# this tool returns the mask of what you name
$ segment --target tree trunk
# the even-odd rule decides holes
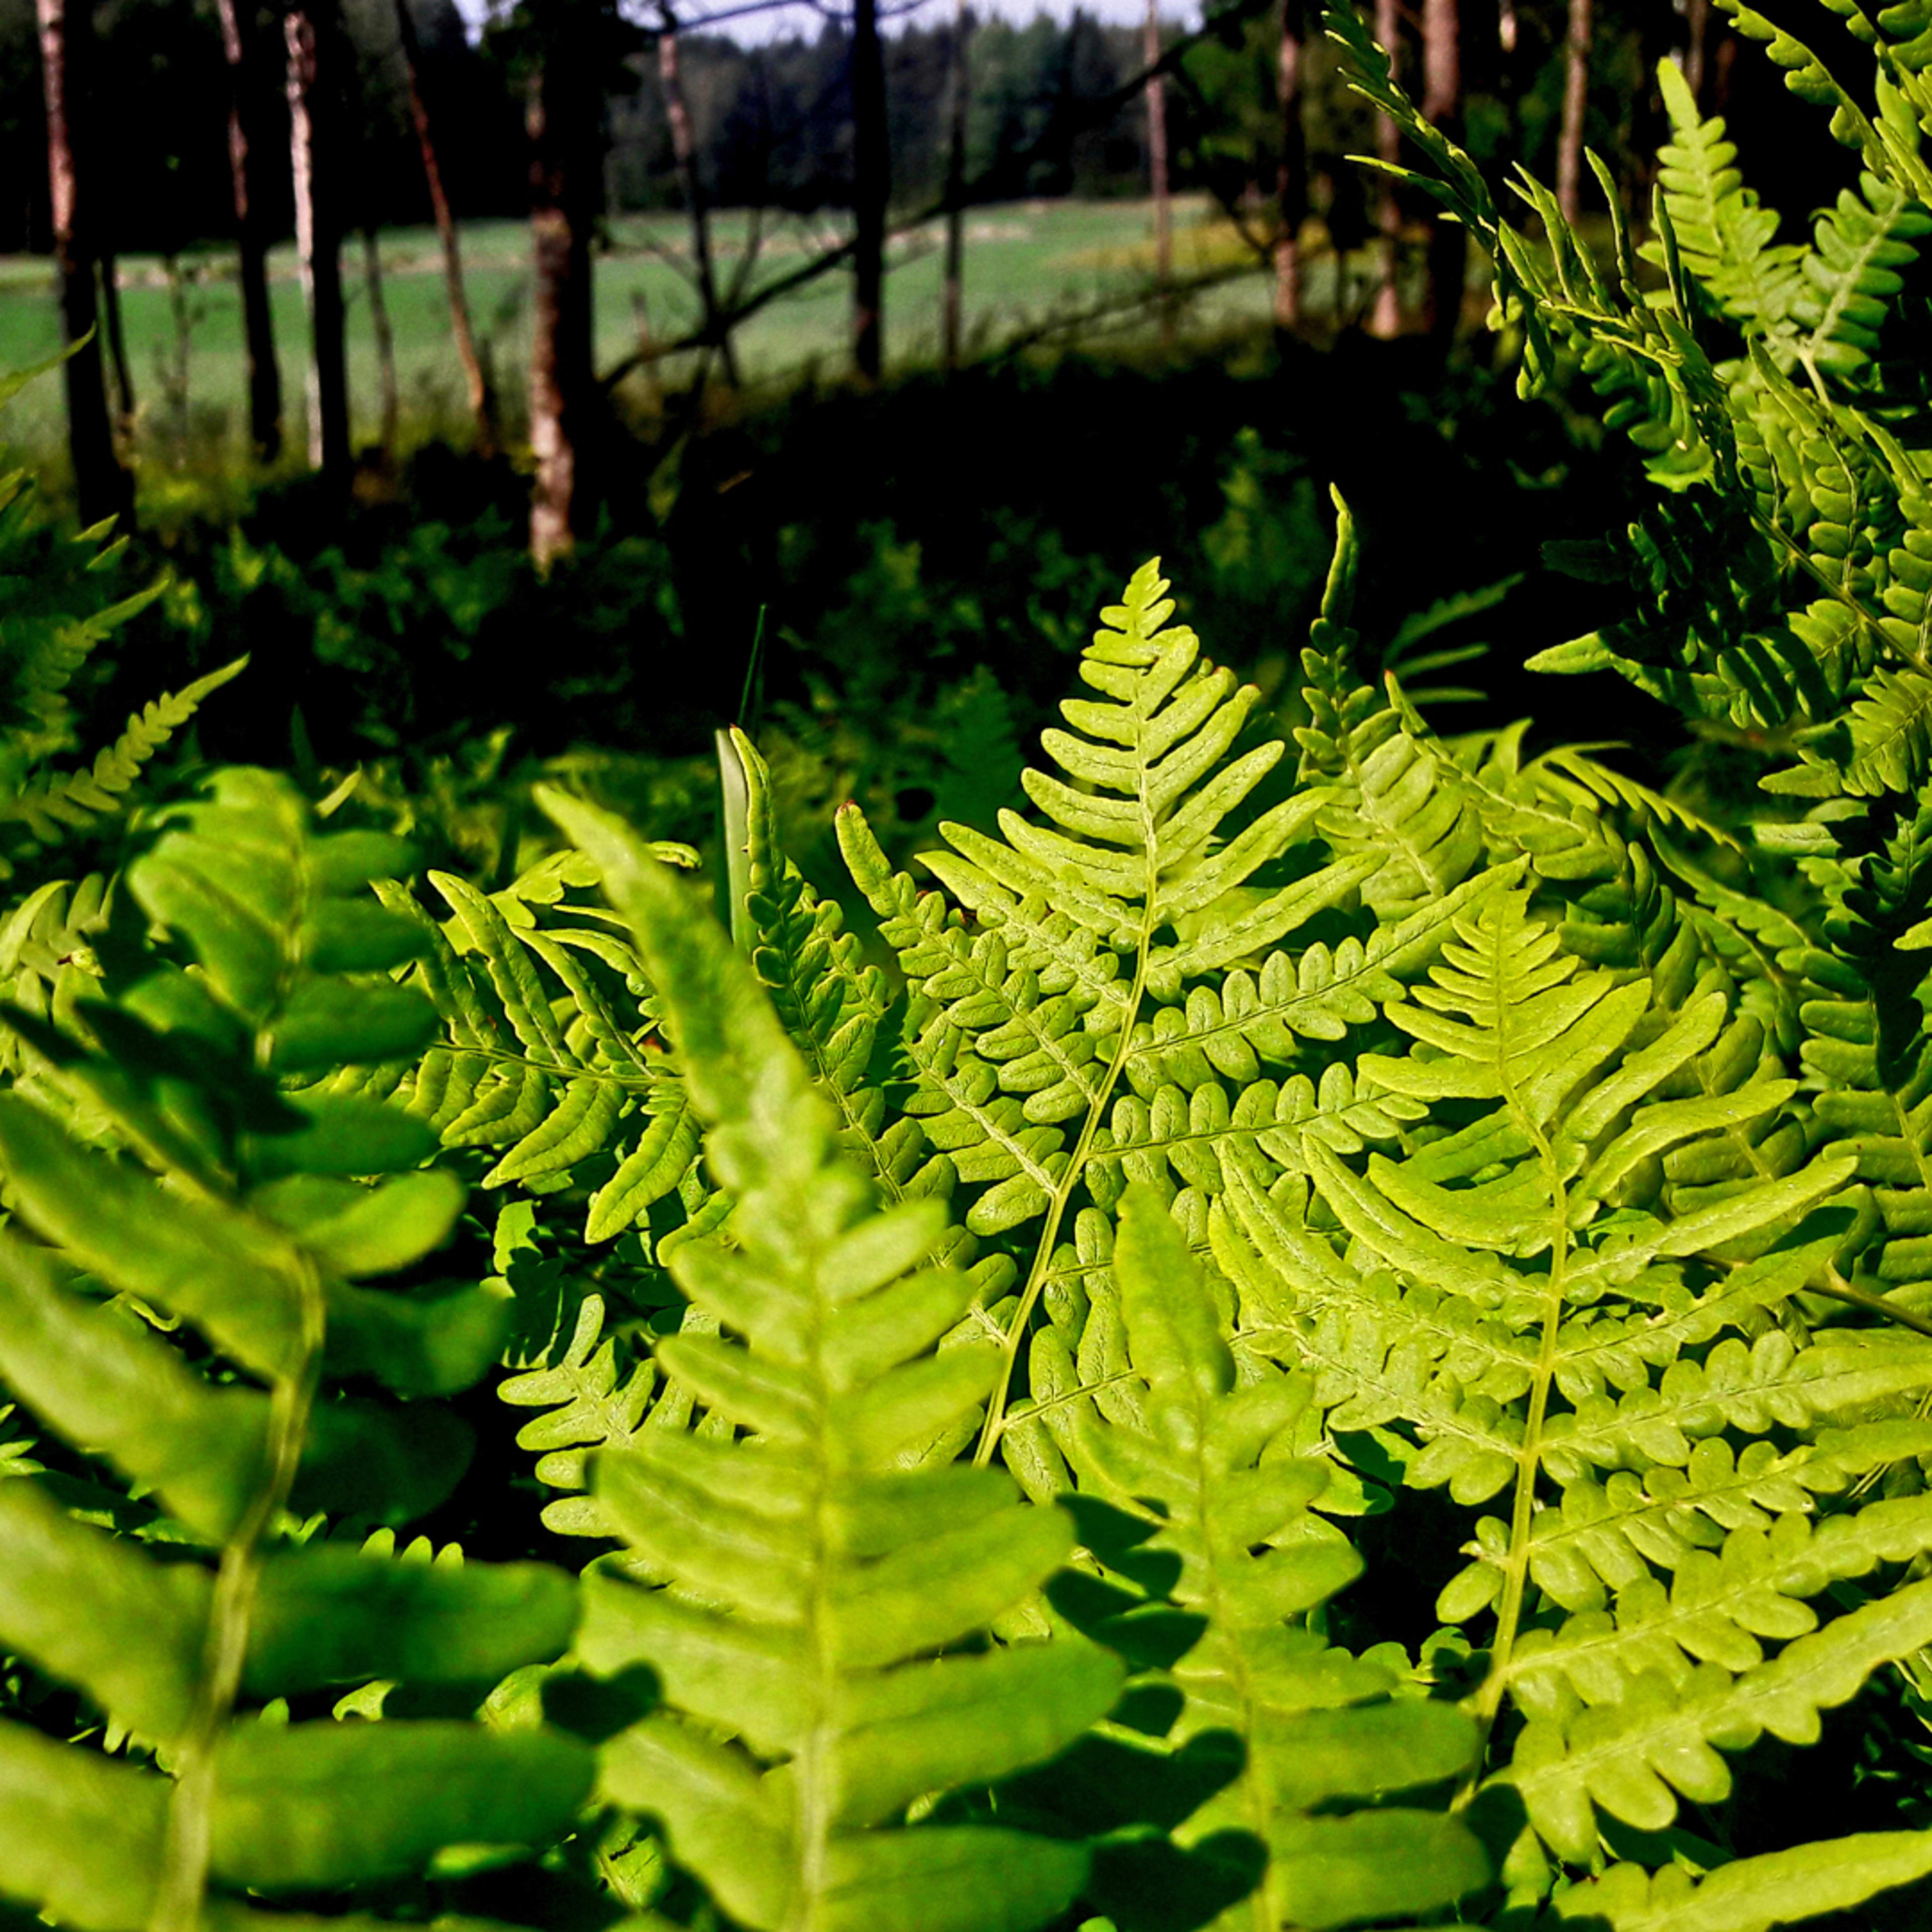
[[[1592,0],[1569,0],[1565,49],[1565,80],[1557,164],[1556,196],[1562,213],[1574,225],[1580,216],[1586,114],[1588,104],[1588,69],[1593,39]]]
[[[1423,0],[1424,117],[1451,140],[1461,144],[1462,116],[1460,0]],[[1460,320],[1467,274],[1468,232],[1459,224],[1438,218],[1432,220],[1428,257],[1430,338],[1444,355],[1451,347]]]
[[[531,442],[537,465],[530,526],[531,556],[542,570],[573,548],[590,509],[580,448],[588,428],[593,380],[589,211],[582,206],[587,190],[581,118],[596,106],[576,86],[578,63],[561,32],[552,36],[542,68],[531,77],[526,122],[530,141],[534,299],[529,394]]]
[[[1305,24],[1304,0],[1284,0],[1277,62],[1277,88],[1280,117],[1280,146],[1276,176],[1276,232],[1274,250],[1274,324],[1279,338],[1292,335],[1301,319],[1302,265],[1298,239],[1308,206],[1306,142],[1303,121],[1301,64]]]
[[[1709,32],[1709,0],[1688,0],[1687,14],[1687,46],[1684,71],[1687,85],[1701,110],[1706,82]]]
[[[1172,275],[1172,214],[1163,76],[1156,74],[1147,82],[1146,98],[1150,174],[1155,236],[1155,268],[1161,335],[1163,343],[1172,344],[1174,332],[1174,317],[1168,291]],[[1143,64],[1150,69],[1160,61],[1162,52],[1160,25],[1156,10],[1158,0],[1148,0],[1143,37]]]
[[[875,382],[881,373],[885,230],[890,191],[890,163],[883,58],[878,28],[877,0],[855,0],[851,58],[851,86],[854,122],[854,224],[853,348],[855,371],[863,381]]]
[[[186,281],[177,255],[168,252],[160,258],[167,292],[172,336],[172,358],[161,361],[162,385],[171,424],[176,470],[185,470],[190,452],[192,356],[192,336],[194,320],[188,298]]]
[[[1385,175],[1378,176],[1376,225],[1378,232],[1376,291],[1370,323],[1371,334],[1390,339],[1400,334],[1402,323],[1400,278],[1400,206],[1394,182]],[[1389,57],[1392,76],[1400,78],[1401,14],[1398,0],[1376,0],[1376,35]],[[1400,132],[1388,116],[1377,115],[1377,156],[1384,162],[1394,163],[1400,159]]]
[[[696,146],[688,103],[682,84],[676,21],[669,6],[660,8],[662,22],[658,43],[658,70],[680,188],[686,205],[692,232],[694,263],[706,338],[716,343],[728,382],[734,389],[740,386],[740,373],[728,328],[722,328],[707,208],[698,170]]]
[[[970,100],[970,38],[973,21],[966,0],[956,0],[954,26],[950,45],[946,88],[948,140],[945,194],[946,209],[942,292],[942,367],[949,376],[957,368],[960,356],[963,316],[963,266],[966,151]]]
[[[442,254],[453,338],[464,373],[475,430],[476,454],[486,460],[494,457],[497,447],[494,396],[478,349],[469,312],[458,231],[443,181],[431,123],[421,85],[419,42],[408,0],[394,0],[398,35],[404,61],[409,102]]]
[[[131,484],[115,452],[104,387],[103,364],[97,328],[96,266],[83,218],[78,154],[82,138],[78,129],[85,94],[83,45],[89,26],[84,0],[36,0],[44,88],[54,250],[59,280],[63,343],[70,352],[63,366],[76,500],[83,526],[132,512]]]
[[[118,286],[118,262],[112,248],[104,247],[100,252],[98,268],[100,311],[113,378],[115,432],[123,453],[133,452],[136,430],[136,398],[128,356]]]
[[[278,459],[282,448],[281,392],[266,277],[266,246],[251,194],[250,144],[244,116],[246,51],[235,0],[218,0],[229,83],[227,134],[248,379],[250,440],[257,462],[266,466]]]
[[[308,458],[311,466],[333,483],[346,485],[351,465],[339,229],[328,169],[333,160],[326,88],[332,85],[330,57],[336,52],[328,8],[334,0],[304,0],[284,14],[297,249],[310,336],[307,385]]]
[[[381,460],[386,466],[394,461],[400,418],[400,404],[394,334],[387,308],[377,234],[373,224],[363,228],[365,284],[377,360],[380,412],[379,448]]]

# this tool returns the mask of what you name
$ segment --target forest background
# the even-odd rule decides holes
[[[830,890],[828,806],[858,798],[897,850],[996,811],[1097,604],[1148,554],[1174,559],[1210,647],[1273,691],[1312,613],[1330,542],[1330,485],[1356,506],[1370,634],[1492,654],[1478,684],[1490,715],[1522,710],[1521,658],[1576,626],[1579,586],[1544,568],[1542,548],[1614,521],[1630,476],[1585,412],[1508,399],[1512,344],[1484,333],[1484,278],[1460,237],[1346,158],[1395,150],[1294,0],[1231,0],[1200,22],[978,19],[964,8],[823,8],[807,34],[742,8],[618,8],[604,0],[522,0],[469,27],[446,0],[253,8],[232,0],[10,0],[0,11],[0,147],[14,191],[0,206],[0,340],[17,367],[66,344],[67,360],[12,404],[9,423],[54,519],[16,517],[10,542],[51,544],[61,515],[118,518],[124,584],[157,590],[82,680],[76,730],[108,730],[139,697],[248,656],[249,672],[200,721],[207,756],[284,758],[323,785],[350,772],[448,856],[504,878],[517,867],[529,784],[560,768],[666,836],[710,837],[712,730],[734,716],[763,724],[788,826]],[[1521,159],[1592,233],[1608,237],[1586,145],[1640,212],[1664,124],[1652,69],[1667,52],[1747,145],[1766,200],[1799,210],[1828,200],[1852,165],[1703,3],[1393,6],[1377,20],[1429,116],[1486,161]],[[1668,751],[1642,699],[1612,680],[1579,696],[1663,782]]]

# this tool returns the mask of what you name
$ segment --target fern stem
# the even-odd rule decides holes
[[[270,1389],[268,1474],[223,1550],[215,1582],[202,1670],[178,1762],[159,1885],[148,1932],[194,1932],[200,1919],[211,1854],[215,1752],[238,1696],[268,1538],[286,1506],[296,1477],[320,1384],[326,1331],[326,1312],[321,1283],[313,1260],[298,1252],[294,1272],[300,1325],[300,1352],[292,1372],[276,1377]]]
[[[1564,1306],[1569,1234],[1566,1186],[1548,1138],[1505,1073],[1500,1084],[1502,1094],[1534,1148],[1550,1187],[1552,1236],[1550,1281],[1536,1364],[1518,1461],[1503,1592],[1488,1671],[1474,1700],[1478,1741],[1465,1786],[1456,1800],[1459,1806],[1471,1799],[1481,1778],[1490,1738],[1505,1694],[1528,1586],[1529,1544],[1550,1394],[1552,1387]]]
[[[1890,1320],[1917,1333],[1932,1336],[1932,1318],[1898,1306],[1886,1297],[1863,1290],[1844,1280],[1834,1267],[1829,1267],[1829,1284],[1813,1287],[1810,1291],[1862,1309],[1882,1314]]]
[[[1089,1103],[1081,1133],[1051,1198],[1022,1294],[1002,1342],[1003,1359],[998,1379],[991,1395],[974,1460],[974,1467],[987,1466],[1006,1426],[1005,1409],[1019,1349],[1025,1340],[1031,1317],[1045,1288],[1064,1215],[1079,1183],[1109,1100],[1129,1059],[1132,1030],[1144,994],[1153,931],[1152,911],[1159,875],[1153,860],[1154,834],[1150,814],[1145,836],[1149,858],[1142,928],[1136,946],[1134,978],[1121,1015],[1119,1034],[1106,1074]]]

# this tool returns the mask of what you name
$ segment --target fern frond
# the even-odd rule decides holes
[[[407,1078],[407,1106],[449,1145],[498,1150],[482,1184],[555,1191],[582,1173],[595,1176],[586,1213],[586,1240],[603,1243],[644,1224],[653,1204],[676,1195],[694,1165],[698,1136],[674,1075],[658,1049],[649,988],[632,950],[577,895],[595,884],[594,869],[568,854],[545,862],[499,894],[487,895],[453,875],[433,872],[430,880],[451,910],[441,927],[418,912],[429,947],[415,975],[443,1018],[446,1036]],[[386,904],[412,913],[415,902],[399,888],[385,890]]]
[[[1802,287],[1802,245],[1774,244],[1780,220],[1776,212],[1762,207],[1735,166],[1738,154],[1722,118],[1700,117],[1688,83],[1674,63],[1664,62],[1657,74],[1674,139],[1660,150],[1659,182],[1684,266],[1739,326],[1775,334],[1790,315]]]
[[[944,1226],[938,1204],[917,1202],[872,1214],[866,1182],[836,1149],[832,1118],[753,978],[619,826],[566,800],[548,804],[601,867],[658,988],[722,1180],[736,1202],[734,1246],[688,1243],[673,1263],[685,1291],[744,1341],[684,1336],[660,1343],[659,1358],[752,1436],[729,1448],[664,1434],[601,1465],[599,1496],[648,1574],[671,1579],[668,1592],[600,1578],[580,1652],[599,1671],[648,1662],[677,1712],[645,1718],[604,1748],[603,1791],[663,1819],[674,1856],[700,1874],[734,1916],[775,1932],[846,1925],[939,1928],[1045,1924],[1069,1903],[1084,1877],[1084,1848],[998,1828],[895,1826],[914,1798],[1052,1756],[1112,1706],[1123,1673],[1108,1652],[1069,1640],[933,1659],[1042,1581],[1072,1547],[1072,1527],[1059,1511],[1018,1504],[1007,1478],[988,1471],[906,1472],[902,1456],[979,1402],[998,1370],[997,1352],[982,1347],[926,1353],[964,1308],[970,1284],[946,1269],[914,1271]]]
[[[70,1511],[58,1490],[32,1478],[0,1485],[0,1640],[80,1692],[116,1730],[158,1748],[168,1771],[111,1765],[94,1749],[0,1732],[0,1890],[88,1926],[196,1927],[210,1884],[234,1892],[330,1886],[416,1873],[449,1843],[543,1840],[567,1828],[590,1786],[588,1750],[555,1732],[498,1738],[469,1723],[268,1725],[235,1714],[243,1703],[373,1678],[456,1682],[556,1656],[576,1623],[574,1585],[541,1565],[401,1570],[349,1549],[283,1540],[291,1506],[400,1522],[441,1502],[460,1477],[471,1438],[446,1410],[346,1396],[331,1384],[350,1376],[418,1396],[468,1387],[501,1346],[502,1304],[485,1290],[384,1294],[359,1282],[410,1268],[446,1240],[463,1203],[460,1184],[418,1166],[434,1143],[406,1115],[358,1097],[290,1091],[281,1083],[347,1060],[393,1059],[420,1048],[434,1020],[426,1002],[383,976],[417,950],[413,933],[368,898],[369,878],[406,866],[406,848],[370,833],[316,834],[292,788],[266,772],[226,771],[207,802],[178,809],[127,882],[142,910],[193,950],[192,974],[156,955],[120,1002],[88,1009],[86,1046],[17,1010],[12,1021],[45,1064],[45,1097],[98,1120],[118,1154],[82,1144],[53,1113],[16,1094],[0,1096],[0,1148],[19,1229],[0,1242],[0,1373],[58,1436],[140,1487],[149,1524],[169,1524],[178,1562]],[[188,1352],[129,1308],[194,1335]]]
[[[1471,1761],[1478,1739],[1469,1719],[1448,1704],[1388,1697],[1394,1681],[1370,1665],[1351,1670],[1308,1630],[1310,1612],[1359,1573],[1361,1563],[1343,1535],[1307,1510],[1328,1481],[1326,1466],[1284,1452],[1309,1391],[1270,1366],[1240,1386],[1203,1276],[1160,1199],[1137,1190],[1123,1199],[1114,1266],[1131,1364],[1145,1387],[1126,1420],[1082,1419],[1075,1452],[1084,1496],[1103,1498],[1130,1517],[1132,1530],[1089,1528],[1088,1542],[1129,1568],[1171,1563],[1175,1581],[1094,1627],[1131,1645],[1136,1622],[1164,1600],[1204,1620],[1203,1634],[1167,1667],[1184,1702],[1166,1738],[1178,1750],[1204,1732],[1228,1730],[1251,1742],[1237,1775],[1180,1826],[1177,1841],[1190,1846],[1219,1830],[1246,1830],[1268,1846],[1270,1861],[1257,1891],[1216,1922],[1270,1932],[1287,1924],[1320,1927],[1430,1911],[1483,1886],[1488,1861],[1460,1821],[1426,1809],[1364,1802],[1453,1779]]]
[[[980,1189],[962,1216],[970,1233],[988,1239],[1039,1223],[1034,1262],[1004,1328],[1009,1370],[1017,1364],[1075,1196],[1107,1156],[1108,1127],[1136,1047],[1172,1027],[1158,1012],[1185,1014],[1190,986],[1234,967],[1302,982],[1299,962],[1268,963],[1287,934],[1346,898],[1382,866],[1380,854],[1357,853],[1324,863],[1313,836],[1322,796],[1308,793],[1262,806],[1256,794],[1282,756],[1279,741],[1238,749],[1256,694],[1202,662],[1192,632],[1168,627],[1166,584],[1152,564],[1137,573],[1083,658],[1082,677],[1101,696],[1062,706],[1071,730],[1048,730],[1042,742],[1059,772],[1026,772],[1022,784],[1046,823],[1003,813],[998,839],[964,827],[941,827],[952,849],[926,859],[953,903],[892,872],[855,808],[840,814],[840,842],[911,987],[902,1046],[916,1083],[906,1109],[962,1184]],[[1344,1024],[1360,1004],[1336,989],[1298,1009],[1311,1033]],[[980,1454],[989,1455],[1002,1425],[1007,1384],[1003,1382],[986,1425]],[[1306,969],[1314,984],[1331,959],[1318,954]],[[1118,1184],[1098,1172],[1102,1195]]]

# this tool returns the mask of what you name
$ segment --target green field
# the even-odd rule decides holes
[[[1147,203],[1036,202],[976,210],[969,226],[965,285],[968,339],[981,349],[1146,286],[1150,268],[1150,220]],[[219,458],[235,439],[244,394],[239,302],[231,253],[212,249],[182,257],[192,325],[186,418],[169,386],[176,338],[163,266],[154,257],[126,256],[119,267],[142,452],[152,462]],[[460,427],[461,394],[434,230],[386,230],[380,239],[404,411],[414,437]],[[681,215],[620,218],[596,267],[597,356],[607,368],[636,348],[640,293],[655,337],[674,338],[695,324],[699,310],[688,274],[688,230]],[[514,423],[529,346],[528,236],[521,223],[469,224],[463,236],[472,316],[490,351]],[[836,271],[772,303],[741,329],[736,340],[746,375],[760,386],[820,366],[830,373],[843,366],[850,277]],[[888,361],[900,368],[935,359],[938,348],[941,237],[936,226],[894,243],[886,304]],[[0,367],[17,367],[51,354],[59,340],[51,267],[44,258],[0,257]],[[359,441],[374,436],[379,408],[376,357],[358,237],[344,248],[355,434]],[[304,323],[292,247],[271,256],[272,287],[291,436],[299,440]],[[841,234],[833,218],[773,218],[766,223],[753,285],[782,275]],[[58,384],[33,385],[8,411],[7,440],[31,455],[52,454],[63,431]],[[1177,209],[1178,272],[1238,260],[1239,244],[1195,202]],[[1198,328],[1265,313],[1268,290],[1256,274],[1197,296],[1188,320]],[[717,218],[717,245],[727,285],[743,256],[751,218],[729,212]],[[689,357],[659,364],[660,381],[673,387],[688,378]],[[1325,301],[1318,263],[1312,298]]]

